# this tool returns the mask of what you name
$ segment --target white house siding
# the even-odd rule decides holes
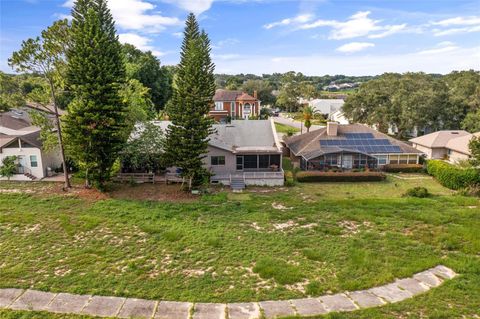
[[[208,146],[208,151],[207,156],[203,160],[204,164],[208,170],[212,173],[217,174],[229,174],[236,171],[236,158],[235,154],[225,150],[216,147]],[[225,156],[225,165],[217,165],[211,166],[211,156]]]
[[[47,168],[51,168],[53,170],[52,171],[62,166],[62,163],[60,151],[52,151],[50,152],[44,152],[42,155],[42,160],[44,168],[44,173],[46,178]]]
[[[44,177],[44,166],[42,162],[42,154],[40,148],[28,147],[22,148],[2,148],[2,153],[0,153],[0,162],[7,156],[25,156],[25,165],[24,165],[27,169],[31,170],[31,174],[35,176],[38,180]],[[12,176],[10,180],[31,180],[23,174],[17,174]],[[31,167],[30,162],[30,156],[34,154],[37,158],[38,167]],[[0,177],[1,180],[5,180],[8,178]]]

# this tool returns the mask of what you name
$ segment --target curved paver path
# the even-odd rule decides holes
[[[393,283],[365,290],[328,295],[315,298],[309,298],[289,300],[223,304],[219,303],[197,303],[161,301],[116,297],[109,297],[85,295],[77,295],[66,293],[54,293],[31,290],[13,289],[0,289],[0,308],[19,310],[44,311],[58,313],[83,314],[104,317],[134,318],[177,319],[237,319],[278,318],[295,315],[302,316],[309,316],[325,314],[331,312],[353,311],[359,309],[381,306],[385,304],[398,302],[407,299],[441,285],[443,281],[451,279],[457,275],[453,270],[441,265],[416,274],[412,277],[397,280]]]

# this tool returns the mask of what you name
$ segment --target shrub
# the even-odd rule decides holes
[[[425,198],[430,196],[429,190],[424,187],[415,187],[413,188],[408,189],[404,195],[404,196],[409,197]]]
[[[427,173],[433,176],[444,186],[451,189],[457,190],[469,187],[470,186],[480,184],[480,170],[473,168],[466,168],[466,169],[458,167],[440,160],[428,160],[427,163]]]
[[[387,172],[397,173],[398,172],[409,173],[422,172],[423,170],[423,165],[421,164],[389,164],[384,166],[384,170]]]
[[[467,187],[463,189],[459,192],[462,195],[467,196],[480,197],[480,184],[478,185],[472,185]]]
[[[363,172],[332,172],[310,171],[304,171],[297,173],[297,182],[353,182],[376,181],[381,181],[385,179],[385,174],[381,172],[373,172],[369,171]]]

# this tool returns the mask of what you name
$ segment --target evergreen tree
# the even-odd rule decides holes
[[[182,46],[181,59],[175,76],[172,100],[167,110],[172,123],[168,130],[167,147],[167,153],[170,163],[183,169],[182,175],[189,180],[190,186],[201,184],[209,174],[201,163],[207,152],[208,142],[208,137],[212,132],[213,119],[207,115],[213,103],[213,96],[215,92],[214,67],[210,57],[210,42],[207,35],[204,31],[199,31],[199,26],[194,14],[190,14],[187,19]]]
[[[85,173],[87,188],[93,181],[101,190],[105,186],[105,182],[109,179],[111,168],[117,157],[118,153],[125,141],[126,107],[123,103],[119,91],[125,81],[125,68],[120,44],[116,33],[113,19],[105,0],[77,0],[72,10],[72,41],[71,46],[67,53],[68,62],[67,77],[67,84],[72,92],[74,99],[70,104],[65,129],[68,139],[69,153]]]

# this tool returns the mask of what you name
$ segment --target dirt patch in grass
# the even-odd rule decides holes
[[[343,228],[342,234],[343,233],[342,237],[349,237],[353,235],[357,234],[362,230],[366,228],[371,228],[372,224],[367,221],[362,222],[364,223],[359,223],[355,221],[345,220],[338,223],[338,227],[339,225],[342,229]]]
[[[115,184],[112,189],[108,194],[109,197],[116,199],[141,200],[175,202],[191,202],[197,200],[199,197],[185,191],[181,190],[181,185],[175,184],[170,185],[160,184],[140,184],[132,186],[125,184]]]

